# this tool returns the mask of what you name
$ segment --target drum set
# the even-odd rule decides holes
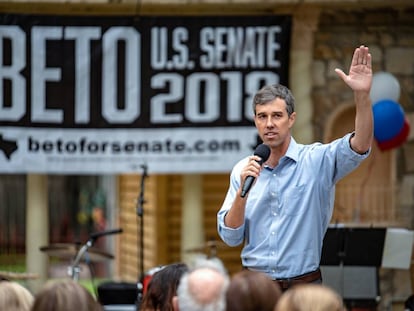
[[[113,255],[94,246],[95,241],[102,236],[121,233],[123,229],[114,229],[95,233],[92,233],[86,243],[82,244],[60,243],[53,244],[46,246],[40,247],[40,250],[48,255],[59,259],[71,261],[71,265],[67,268],[67,273],[69,277],[76,281],[80,279],[81,265],[83,263],[89,264],[99,263],[114,259]],[[95,293],[99,302],[103,305],[104,310],[119,311],[133,311],[137,310],[136,303],[139,292],[137,284],[122,282],[104,282],[98,286]]]
[[[113,259],[114,256],[98,249],[93,246],[97,239],[103,236],[115,234],[122,233],[122,229],[114,229],[90,234],[89,238],[86,243],[82,245],[78,244],[66,244],[62,243],[54,244],[48,246],[40,247],[40,250],[45,253],[52,257],[56,257],[62,259],[72,260],[72,264],[68,269],[68,274],[73,280],[78,281],[80,272],[80,264],[82,260],[88,264],[100,262],[105,261],[109,259]]]
[[[80,245],[75,243],[55,243],[57,244],[52,244],[48,246],[45,246],[38,248],[43,252],[51,257],[55,257],[64,260],[73,260],[78,254],[80,250]],[[97,248],[93,247],[89,247],[85,257],[87,257],[86,261],[93,263],[101,262],[115,258],[114,256]]]
[[[92,246],[92,245],[98,237],[108,234],[119,233],[123,231],[120,229],[119,229],[92,234],[89,240],[83,246],[78,243],[58,243],[40,247],[39,250],[50,256],[64,260],[72,261],[72,264],[68,271],[69,276],[75,280],[79,280],[79,275],[80,269],[79,265],[82,259],[84,259],[86,263],[96,263],[106,261],[114,258],[114,256],[97,248]],[[16,281],[38,279],[39,275],[35,273],[24,273],[4,271],[0,271],[0,277],[9,280],[18,280]]]

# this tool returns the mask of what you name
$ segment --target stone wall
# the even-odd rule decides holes
[[[338,10],[323,13],[320,18],[319,28],[315,34],[314,73],[314,89],[313,93],[314,105],[314,115],[313,120],[316,140],[321,140],[324,132],[324,126],[329,116],[337,104],[352,96],[345,85],[338,79],[334,71],[335,67],[345,68],[349,62],[352,51],[357,45],[362,44],[369,46],[373,57],[373,71],[387,71],[394,75],[399,81],[401,88],[401,95],[399,101],[410,121],[412,129],[414,123],[414,12],[404,12],[388,10],[376,10],[346,11]],[[414,136],[414,131],[412,130],[406,143],[396,150],[396,162],[398,182],[398,217],[410,228],[414,227]]]
[[[414,229],[414,78],[414,12],[410,11],[378,10],[361,9],[356,11],[346,10],[324,11],[319,18],[319,27],[315,34],[315,42],[313,71],[314,135],[316,140],[323,140],[325,125],[330,115],[338,104],[343,101],[352,99],[352,95],[337,77],[334,71],[335,67],[347,69],[353,49],[360,44],[369,45],[373,58],[373,66],[374,72],[385,71],[392,73],[399,81],[401,88],[401,95],[399,101],[410,121],[411,127],[410,136],[405,144],[394,150],[395,154],[397,177],[397,210],[398,220],[410,229]],[[408,270],[385,269],[380,271],[381,279],[381,310],[389,310],[393,302],[406,299],[412,292],[410,274]]]

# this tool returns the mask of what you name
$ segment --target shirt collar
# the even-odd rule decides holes
[[[299,146],[293,137],[292,135],[290,141],[288,148],[284,157],[289,158],[297,162],[299,158]]]
[[[300,149],[298,144],[292,136],[287,150],[285,154],[281,159],[281,161],[287,161],[282,159],[288,158],[291,159],[296,162],[298,161],[299,157],[299,151]],[[269,170],[273,170],[273,168],[267,165],[263,166]]]

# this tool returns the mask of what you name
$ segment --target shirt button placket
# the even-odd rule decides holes
[[[277,222],[277,217],[279,216],[280,208],[280,203],[278,187],[279,182],[278,181],[277,174],[273,171],[271,185],[271,189],[270,193],[272,202],[271,206],[272,216],[274,217],[273,222],[273,227]],[[269,261],[270,259],[271,274],[274,275],[276,274],[276,266],[277,258],[276,260],[277,252],[276,229],[277,228],[272,228],[272,231],[270,233],[270,256]]]

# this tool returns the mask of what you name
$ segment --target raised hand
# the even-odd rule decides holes
[[[352,90],[356,92],[360,91],[365,92],[369,92],[371,87],[372,81],[372,64],[371,55],[369,52],[369,48],[362,45],[355,49],[352,60],[348,75],[344,73],[341,69],[335,69],[335,71],[342,79]]]

